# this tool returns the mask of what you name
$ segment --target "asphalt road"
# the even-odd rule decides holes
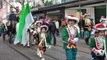
[[[0,36],[0,60],[29,60],[29,59],[19,53],[11,48],[4,42],[2,40]]]
[[[4,43],[1,38],[0,39],[0,60],[40,60],[40,58],[36,55],[36,51],[37,47],[36,46],[32,46],[29,48],[18,45],[9,44],[8,41],[4,41],[6,42]],[[46,53],[46,54],[45,56],[46,60],[66,60],[66,57],[64,49],[62,47],[63,44],[61,38],[59,37],[57,37],[57,46],[52,46],[52,48],[47,50]],[[80,40],[78,43],[78,49],[77,60],[91,60],[91,58],[90,51],[88,47],[83,40]]]

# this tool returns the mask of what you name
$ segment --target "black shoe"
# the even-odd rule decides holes
[[[88,46],[89,44],[89,38],[87,38],[89,37],[85,38],[85,41]]]

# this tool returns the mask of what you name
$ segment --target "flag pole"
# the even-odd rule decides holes
[[[79,11],[81,15],[81,0],[79,0]]]
[[[23,7],[24,6],[25,0],[23,0],[22,3]]]

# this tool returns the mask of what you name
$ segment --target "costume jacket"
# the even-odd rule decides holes
[[[62,37],[64,44],[63,42],[63,47],[64,49],[77,48],[77,44],[75,43],[78,41],[79,33],[78,35],[78,30],[74,27],[73,26],[70,30],[69,27],[70,26],[67,26],[63,28],[62,33]],[[74,37],[70,37],[70,34],[73,35]],[[68,43],[71,41],[73,41],[73,43]],[[76,36],[74,36],[74,35],[75,35]]]

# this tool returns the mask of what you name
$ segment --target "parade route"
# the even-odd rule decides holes
[[[0,60],[30,60],[18,52],[14,50],[7,45],[7,43],[3,42],[1,38],[0,36]]]
[[[0,46],[2,46],[2,48],[3,50],[2,51],[0,51],[0,53],[2,53],[3,55],[5,56],[5,59],[3,59],[3,57],[0,59],[5,60],[8,59],[9,56],[11,56],[11,59],[10,60],[12,60],[14,58],[14,60],[17,60],[18,59],[18,60],[22,60],[23,59],[23,60],[40,60],[40,58],[36,55],[36,49],[38,48],[36,46],[31,46],[30,48],[24,47],[20,45],[13,45],[13,44],[9,44],[8,41],[6,41],[3,43],[2,39],[0,37],[1,45]],[[46,54],[45,57],[46,57],[46,60],[66,60],[66,55],[65,55],[65,52],[64,49],[62,48],[62,43],[61,42],[62,41],[60,37],[57,37],[57,43],[60,43],[55,46],[52,46],[52,48],[51,49],[49,49],[46,51]],[[78,43],[78,54],[77,54],[77,60],[91,60],[91,55],[90,55],[90,51],[89,48],[85,44],[83,40],[79,41],[79,43]],[[9,49],[3,48],[3,46],[7,46]],[[7,54],[6,55],[4,55],[7,52],[9,53],[7,57]],[[6,52],[3,53],[2,51],[6,50]],[[18,57],[13,57],[19,55]],[[17,53],[16,55],[13,54]],[[11,55],[13,55],[12,57]],[[11,50],[11,53],[10,53]],[[1,49],[0,49],[1,50]],[[21,56],[21,57],[20,57]],[[25,59],[24,59],[25,58]]]

